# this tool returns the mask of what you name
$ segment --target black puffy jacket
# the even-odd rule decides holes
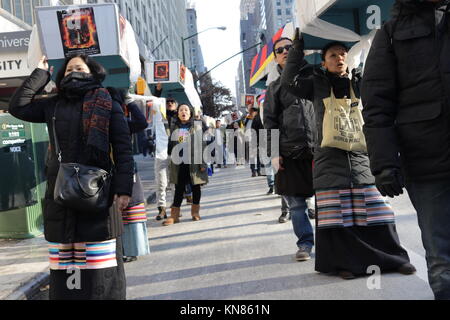
[[[263,114],[264,120],[264,127],[267,129],[280,129],[280,134],[279,143],[280,155],[286,158],[296,158],[301,154],[311,154],[317,139],[317,131],[313,105],[310,101],[298,98],[283,87],[282,88],[280,76],[268,86],[264,103],[264,110]],[[282,68],[278,65],[278,71],[281,75]]]
[[[68,209],[55,203],[53,199],[54,188],[59,166],[54,146],[53,125],[52,120],[56,107],[56,131],[62,155],[62,162],[83,162],[82,157],[81,132],[82,100],[67,100],[59,96],[38,100],[32,98],[50,81],[50,74],[44,70],[36,69],[15,92],[10,102],[9,111],[12,115],[24,121],[38,123],[47,123],[51,148],[47,163],[47,188],[44,201],[44,232],[46,240],[53,242],[67,243],[110,240],[120,235],[122,231],[122,221],[120,213],[114,213],[107,210],[101,213],[89,214]],[[112,112],[110,120],[109,137],[114,163],[114,168],[111,193],[121,195],[132,195],[133,175],[133,159],[129,129],[120,105],[113,100]],[[112,165],[109,159],[109,167],[103,169],[109,170]]]
[[[360,152],[348,152],[340,149],[327,147],[321,149],[323,120],[325,109],[323,99],[329,97],[331,92],[332,87],[337,98],[343,98],[344,95],[350,97],[350,85],[352,85],[355,93],[359,98],[359,84],[358,77],[353,77],[351,83],[348,78],[344,78],[334,77],[308,64],[304,58],[304,54],[303,50],[298,50],[293,47],[289,52],[287,62],[281,77],[281,83],[284,88],[299,98],[305,99],[313,101],[316,122],[316,126],[318,133],[314,154],[313,184],[315,190],[335,188],[341,189],[374,184],[375,180],[370,171],[369,159],[366,153]]]
[[[362,88],[364,127],[371,163],[371,169],[374,174],[379,174],[384,168],[402,168],[407,180],[414,181],[445,178],[450,176],[450,50],[449,17],[446,21],[441,19],[443,15],[437,11],[434,4],[415,0],[398,0],[394,8],[392,19],[385,23],[376,35],[366,63]]]

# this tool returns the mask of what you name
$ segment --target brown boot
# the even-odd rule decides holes
[[[201,205],[192,204],[191,209],[192,220],[195,221],[199,221],[201,219],[199,214],[200,206]]]
[[[175,223],[178,223],[179,221],[180,208],[178,207],[172,207],[171,210],[171,214],[170,218],[169,218],[162,223],[163,226],[166,226],[171,225]]]

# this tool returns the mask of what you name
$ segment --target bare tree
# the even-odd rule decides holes
[[[226,87],[225,87],[219,82],[212,79],[209,73],[203,76],[200,76],[200,90],[201,92],[200,96],[203,107],[203,114],[215,118],[219,118],[223,111],[232,110],[234,106],[232,100],[231,91]]]

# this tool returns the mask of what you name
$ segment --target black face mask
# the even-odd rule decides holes
[[[98,80],[95,79],[92,74],[81,72],[72,72],[66,76],[62,79],[60,83],[59,88],[66,97],[70,98],[74,98],[83,97],[89,91],[101,87],[101,85]]]

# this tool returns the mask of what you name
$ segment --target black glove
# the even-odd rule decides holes
[[[392,198],[401,194],[403,194],[402,188],[404,187],[403,178],[399,170],[395,168],[388,168],[390,169],[385,169],[379,174],[375,176],[376,186],[380,192],[384,196],[388,196]]]
[[[300,31],[298,27],[297,29],[296,27],[295,34],[293,41],[293,47],[295,50],[302,51],[304,50],[304,41],[303,36],[300,35]]]

